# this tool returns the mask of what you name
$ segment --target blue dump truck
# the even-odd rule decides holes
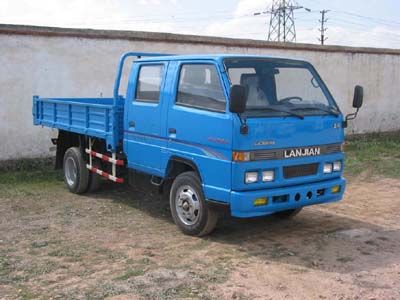
[[[220,209],[228,210],[232,216],[244,218],[274,214],[283,218],[293,217],[305,206],[337,201],[342,198],[346,182],[343,177],[344,155],[343,151],[344,131],[348,121],[355,118],[363,100],[363,88],[356,85],[353,102],[354,114],[343,116],[327,87],[312,65],[305,61],[282,58],[244,55],[174,55],[129,52],[123,55],[118,65],[113,98],[47,98],[33,97],[33,124],[59,129],[58,138],[52,141],[57,146],[56,167],[63,169],[65,182],[71,193],[80,194],[97,190],[103,177],[118,183],[144,175],[169,199],[173,220],[185,234],[200,236],[210,233],[216,225]],[[128,57],[132,63],[125,97],[119,95],[122,72]]]

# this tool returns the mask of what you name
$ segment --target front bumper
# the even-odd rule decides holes
[[[287,187],[250,191],[232,191],[230,207],[232,216],[244,218],[248,217],[252,217],[272,214],[280,211],[299,208],[305,206],[338,201],[342,199],[346,184],[345,178],[338,178],[321,182]],[[263,206],[254,206],[254,200],[260,198],[264,198],[268,197],[268,204]],[[333,194],[331,189],[336,186],[340,186],[340,191]]]

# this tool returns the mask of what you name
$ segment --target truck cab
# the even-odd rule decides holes
[[[135,60],[132,65],[125,97],[119,96],[119,87],[124,60],[122,58],[117,74],[114,103],[121,115],[113,114],[108,128],[110,134],[97,135],[96,131],[75,131],[72,127],[60,129],[73,132],[81,137],[80,146],[83,154],[75,162],[75,173],[83,173],[75,178],[86,176],[79,165],[86,164],[88,170],[101,175],[98,167],[93,168],[91,155],[98,159],[102,155],[118,161],[123,161],[124,168],[134,173],[142,173],[150,175],[154,184],[159,185],[169,200],[174,221],[184,233],[199,236],[207,234],[214,229],[218,218],[218,208],[223,208],[236,217],[253,217],[275,214],[282,217],[292,217],[306,206],[342,200],[346,182],[343,177],[344,157],[343,149],[344,131],[348,120],[354,118],[356,114],[344,117],[324,82],[311,64],[305,61],[282,58],[242,55],[190,55],[174,56],[152,55]],[[65,150],[56,152],[58,156],[63,156],[64,174],[68,173],[65,156],[69,146],[59,138],[57,146]],[[356,87],[353,105],[357,110],[361,107],[363,93],[361,87]],[[101,153],[86,149],[96,140],[104,143]],[[38,107],[41,99],[37,97],[33,112],[39,114]],[[113,178],[117,172],[113,166]],[[52,123],[52,127],[61,127]],[[44,124],[38,121],[34,124]]]

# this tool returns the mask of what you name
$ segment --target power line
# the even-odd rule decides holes
[[[330,21],[333,25],[340,26],[346,25],[344,26],[352,25],[354,29],[348,28],[347,27],[346,31],[356,31],[354,30],[361,32],[368,32],[368,34],[379,34],[381,33],[372,30],[367,26],[365,24],[357,23],[343,19],[335,18]],[[390,35],[397,36],[395,37],[400,37],[400,33],[396,33],[398,32],[394,30],[392,31],[388,30],[384,30],[381,34]]]
[[[319,30],[321,34],[321,37],[318,39],[321,43],[321,45],[324,45],[325,41],[328,39],[325,35],[326,30],[327,32],[327,27],[326,29],[325,25],[328,20],[325,16],[329,11],[330,10],[322,10],[321,12],[320,10],[321,16],[321,20],[319,20],[320,24],[321,24],[321,28]]]
[[[92,25],[124,25],[137,24],[138,22],[142,24],[155,25],[160,24],[160,25],[164,24],[168,24],[191,23],[190,27],[191,26],[195,27],[199,25],[193,22],[207,22],[213,19],[212,17],[208,16],[206,17],[188,18],[164,19],[131,19],[133,18],[128,19],[124,18],[122,19],[116,18],[112,19],[104,20],[100,18],[89,23]],[[252,18],[254,14],[246,14],[242,15],[238,15],[234,16],[230,15],[218,17],[218,20],[236,20],[248,18]],[[74,22],[69,22],[70,25],[84,25],[88,22],[76,21]]]
[[[313,28],[304,28],[304,26],[318,26],[321,33],[319,40],[323,45],[327,38],[326,25],[328,20],[325,15],[328,11],[322,17],[319,25],[316,16],[317,13],[322,14],[322,11],[306,9],[298,5],[296,1],[285,0],[274,0],[275,7],[270,7],[265,11],[258,13],[251,13],[239,15],[230,10],[221,10],[215,11],[209,14],[199,11],[178,11],[168,15],[154,13],[145,15],[121,16],[113,18],[109,18],[100,16],[92,19],[76,20],[78,19],[70,18],[68,24],[82,27],[87,26],[124,28],[128,29],[137,28],[150,28],[153,30],[157,30],[165,28],[170,31],[183,31],[189,33],[199,32],[199,23],[203,24],[210,22],[217,26],[225,21],[236,20],[244,20],[251,18],[255,15],[271,16],[271,19],[266,20],[270,26],[269,30],[273,29],[271,25],[277,25],[279,30],[274,33],[277,37],[276,41],[296,41],[296,29],[311,30]],[[368,29],[368,33],[372,40],[376,38],[380,35],[385,36],[396,42],[400,39],[400,23],[399,21],[367,16],[343,10],[330,10],[329,15],[329,23],[330,27],[329,32],[330,39],[340,40],[341,38],[336,32],[339,26],[343,28],[342,35],[346,31],[353,35],[356,28],[359,35]],[[242,35],[259,34],[258,30],[262,31],[263,21],[254,26],[260,27],[250,33],[243,33]],[[229,36],[241,35],[239,32],[230,32]],[[273,16],[276,16],[278,20],[272,21]],[[16,23],[27,23],[21,20]],[[268,34],[270,41],[274,39]],[[322,4],[323,1],[312,0],[318,2]],[[381,30],[377,24],[382,24]],[[310,16],[303,15],[310,12]],[[314,28],[317,35],[317,28]],[[377,27],[372,32],[373,27]],[[297,14],[295,19],[294,12]]]
[[[399,26],[400,24],[400,22],[392,20],[383,19],[367,16],[362,15],[350,12],[337,10],[331,10],[334,12],[341,14],[343,14],[355,17],[369,20],[379,24],[390,25],[395,25]]]

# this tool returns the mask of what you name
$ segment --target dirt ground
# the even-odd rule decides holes
[[[60,180],[37,179],[34,183],[9,186],[5,185],[0,190],[0,299],[255,299],[400,299],[400,179],[379,178],[367,179],[359,176],[351,178],[344,200],[338,203],[305,208],[294,220],[279,220],[274,217],[247,219],[226,218],[220,221],[216,231],[207,238],[194,238],[183,235],[172,222],[167,203],[162,201],[155,191],[146,193],[109,184],[98,193],[82,196],[70,194]]]

